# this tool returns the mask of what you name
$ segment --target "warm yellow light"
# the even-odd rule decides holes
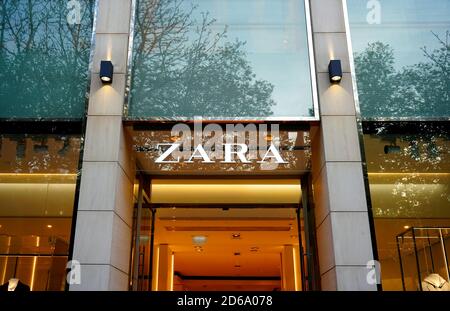
[[[158,282],[159,276],[159,246],[154,246],[155,255],[154,259],[153,272],[152,286],[154,291],[158,291],[158,286],[159,286]]]
[[[267,142],[271,142],[273,139],[272,135],[271,134],[267,134],[265,137],[265,139]]]
[[[407,225],[406,226],[405,224],[404,229],[409,229],[411,227]]]
[[[331,79],[336,82],[340,81],[342,78],[341,76],[333,76]]]
[[[103,82],[110,82],[111,80],[111,78],[104,76],[102,76],[101,79]]]
[[[48,226],[46,227],[51,229],[52,227],[52,225],[48,224],[50,225],[46,225]]]
[[[446,173],[438,172],[434,173],[430,172],[369,172],[368,175],[383,176],[395,175],[406,176],[412,176],[410,175],[417,176],[415,175],[424,176],[430,176],[441,175],[445,176],[450,175],[450,173]]]
[[[30,286],[31,291],[33,290],[34,286],[35,274],[37,262],[37,256],[34,256],[33,259],[33,263],[31,279]],[[36,238],[36,247],[39,247],[40,245],[40,238],[38,235]]]
[[[70,174],[58,173],[0,173],[0,177],[3,176],[43,176],[62,176],[73,177],[77,176],[77,174],[69,173]]]
[[[5,257],[1,259],[4,260],[3,271],[1,284],[4,284],[6,280],[6,276],[8,260],[8,257]],[[10,248],[11,244],[11,236],[9,236],[7,246],[6,253],[9,253]]]
[[[296,269],[297,267],[296,262],[295,249],[293,249],[292,256],[294,272],[294,288],[296,292],[298,290],[297,281],[298,281],[297,278],[297,269]]]
[[[168,283],[169,281],[169,290],[172,291],[173,291],[174,280],[173,275],[174,277],[174,253],[172,253],[171,256],[170,269],[169,278]]]
[[[301,191],[300,180],[296,179],[210,179],[206,180],[196,179],[153,179],[151,186],[151,203],[161,203],[176,204],[180,203],[193,204],[288,204],[298,204],[301,198]]]

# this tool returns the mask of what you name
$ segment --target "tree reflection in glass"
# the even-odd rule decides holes
[[[302,10],[302,1],[292,1],[298,11],[284,16],[285,20],[278,17],[289,12],[288,4],[270,1],[259,2],[251,1],[237,4],[233,2],[169,0],[138,0],[137,5],[134,34],[131,91],[128,115],[134,118],[158,117],[167,118],[192,118],[196,116],[217,118],[254,117],[264,117],[281,115],[312,116],[311,84],[309,78],[309,68],[306,39],[306,25],[303,27],[305,34],[296,35],[305,16],[300,17]],[[271,21],[264,20],[257,26],[249,20],[257,14],[250,9],[259,7],[265,17],[272,7],[275,12]],[[286,105],[290,105],[289,101],[295,102],[295,106],[282,112],[277,107],[282,102]],[[239,4],[240,12],[234,12],[231,18],[229,10]],[[276,94],[276,89],[283,90],[282,97],[288,100],[281,100]],[[295,39],[293,44],[283,37],[289,35]],[[296,61],[288,64],[290,57],[297,57]],[[297,71],[295,76],[290,75],[291,68]],[[304,49],[304,55],[298,54],[300,49]],[[271,60],[276,60],[277,64],[272,64]],[[305,103],[300,102],[298,98],[303,99]],[[220,10],[215,6],[223,6]]]
[[[28,0],[2,0],[0,6],[0,118],[81,118],[84,113],[88,76],[88,67],[93,17],[93,0],[78,0],[79,7],[69,9],[67,1],[51,0],[46,1]],[[79,8],[79,18],[69,22],[70,11]]]

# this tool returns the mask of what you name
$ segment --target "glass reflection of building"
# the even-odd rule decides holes
[[[52,290],[63,290],[66,286],[66,266],[70,252],[73,219],[80,158],[83,141],[83,125],[88,79],[88,68],[93,22],[93,1],[85,0],[80,1],[79,22],[68,23],[68,5],[62,1],[8,1],[2,1],[0,14],[0,284],[5,284],[11,279],[17,279],[33,291]]]
[[[295,257],[296,264],[276,266],[279,255],[267,254],[271,274],[263,290],[318,290],[376,289],[376,285],[366,283],[367,263],[373,258],[381,263],[381,286],[383,290],[430,290],[431,275],[440,275],[439,282],[450,282],[449,137],[450,91],[449,62],[450,0],[388,1],[263,0],[170,0],[76,1],[77,6],[60,1],[2,1],[0,15],[0,286],[17,277],[33,290],[96,289],[127,290],[203,288],[181,272],[167,270],[163,279],[153,264],[162,258],[186,263],[192,254],[173,258],[170,236],[179,237],[172,219],[177,218],[179,226],[199,224],[203,218],[222,230],[226,219],[256,219],[263,224],[273,222],[280,231],[267,240],[297,242],[281,251],[282,256]],[[252,129],[259,142],[252,149],[274,141],[288,164],[264,171],[254,163],[185,163],[155,164],[155,158],[161,154],[158,143],[176,143],[182,139],[169,131],[179,121],[191,131],[200,117],[204,123],[202,130],[207,132],[209,123],[218,122],[225,132],[225,123],[280,124],[278,137]],[[79,260],[86,283],[66,284],[67,261]],[[344,75],[340,84],[332,85],[328,82],[328,61],[341,58]],[[100,60],[111,60],[114,65],[114,83],[103,86],[98,78]],[[249,252],[234,249],[232,253],[243,261],[263,248],[252,244]],[[196,197],[199,188],[216,187],[219,194]],[[258,188],[244,205],[242,189]],[[233,262],[232,271],[251,271],[242,262]],[[217,199],[233,202],[234,206],[219,206]],[[257,207],[252,211],[241,207],[249,202]],[[209,211],[192,203],[211,204]],[[153,227],[157,248],[150,244]],[[270,209],[281,201],[285,209]],[[292,231],[283,237],[283,225]],[[288,286],[287,272],[295,276]],[[196,245],[198,254],[208,247]],[[225,189],[239,195],[222,195]],[[207,268],[208,259],[199,261]],[[270,196],[277,187],[282,190]]]
[[[449,282],[448,261],[450,222],[449,211],[449,138],[450,94],[448,70],[450,63],[448,56],[450,33],[450,2],[443,0],[433,2],[401,0],[381,3],[379,20],[370,15],[379,9],[374,3],[371,12],[367,14],[366,1],[347,0],[351,36],[355,63],[356,77],[364,138],[364,146],[377,250],[381,266],[382,286],[384,290],[417,290],[428,284],[427,277],[436,273]]]

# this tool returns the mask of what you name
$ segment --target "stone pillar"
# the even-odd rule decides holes
[[[297,290],[297,279],[298,277],[295,264],[296,258],[294,254],[296,250],[293,245],[285,245],[282,250],[281,257],[282,291],[293,291]]]
[[[373,259],[373,255],[368,213],[363,174],[351,72],[343,5],[342,0],[313,0],[311,4],[311,9],[320,112],[321,121],[320,126],[312,130],[312,150],[313,154],[312,165],[318,252],[322,290],[376,290],[376,285],[371,285],[365,280],[369,270],[366,267],[367,262]],[[340,59],[342,63],[343,78],[340,84],[331,85],[329,81],[328,66],[330,59]]]
[[[158,281],[156,290],[161,291],[173,291],[174,265],[174,255],[169,245],[167,244],[160,244],[158,254],[158,272],[157,276]]]
[[[75,233],[73,259],[81,262],[81,285],[70,285],[70,290],[128,290],[129,280],[129,267],[132,231],[134,167],[130,145],[122,126],[122,114],[124,101],[131,8],[131,0],[99,0],[95,39],[95,45],[85,141],[82,169],[82,173]],[[113,84],[103,86],[99,77],[100,60],[111,60],[114,66]]]

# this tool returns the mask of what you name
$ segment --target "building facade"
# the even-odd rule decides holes
[[[450,83],[450,0],[400,0],[396,1],[374,0],[124,0],[16,1],[4,0],[0,9],[0,271],[1,285],[17,278],[34,290],[106,290],[163,291],[230,290],[293,291],[324,290],[444,290],[450,288],[450,157],[449,153]]]

